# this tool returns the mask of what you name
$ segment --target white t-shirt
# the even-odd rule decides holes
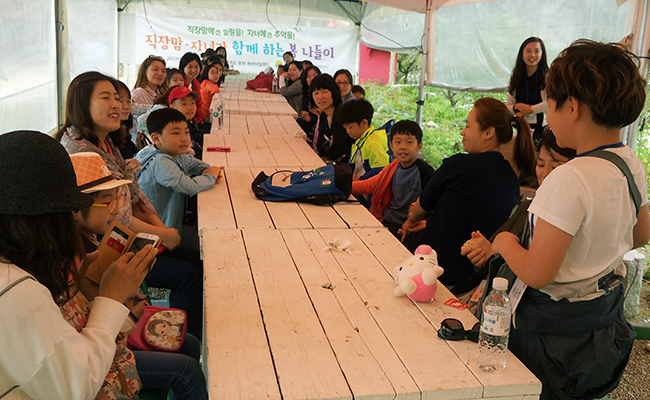
[[[632,230],[637,221],[635,205],[629,192],[627,180],[617,166],[610,161],[594,157],[584,156],[575,158],[552,171],[538,190],[529,210],[534,224],[540,218],[574,237],[554,282],[541,290],[555,300],[566,298],[571,301],[590,300],[605,293],[597,287],[598,280],[620,265],[623,255],[632,248],[633,238]],[[628,146],[605,149],[621,156],[631,170],[642,197],[641,206],[647,204],[647,179],[644,166]]]

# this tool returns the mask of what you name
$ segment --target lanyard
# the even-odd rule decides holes
[[[538,74],[539,68],[534,72],[535,78],[535,88],[533,101],[531,102],[530,97],[529,99],[530,94],[529,90],[528,79],[528,75],[524,80],[526,84],[526,104],[534,104],[535,101],[537,101],[537,95],[539,86],[538,81]],[[540,96],[541,98],[541,93]]]
[[[571,159],[584,156],[594,151],[599,150],[603,150],[609,148],[619,148],[624,146],[624,145],[621,141],[617,143],[608,145],[604,145],[588,151],[578,154]]]

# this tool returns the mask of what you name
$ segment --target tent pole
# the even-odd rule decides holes
[[[640,57],[648,57],[650,49],[650,27],[642,22],[650,20],[650,0],[639,0],[637,11],[636,21],[633,33],[634,33],[632,48],[632,52],[636,54]],[[638,119],[627,127],[627,137],[626,144],[634,150],[637,141]],[[648,61],[647,58],[641,58],[639,68],[639,72],[644,79],[647,78]],[[644,17],[644,7],[645,9],[645,20]]]
[[[429,40],[431,20],[431,4],[432,0],[426,0],[427,2],[424,34],[422,46],[421,67],[421,72],[419,86],[417,105],[416,120],[418,126],[422,124],[423,109],[424,101],[424,88],[426,71],[429,52]],[[435,22],[435,16],[434,18],[434,24]],[[433,34],[435,34],[434,30]]]
[[[55,29],[56,33],[55,38],[56,79],[57,93],[57,130],[63,125],[65,116],[64,117],[65,101],[64,91],[63,50],[63,45],[65,24],[62,17],[65,6],[62,2],[62,0],[54,0],[55,22]]]

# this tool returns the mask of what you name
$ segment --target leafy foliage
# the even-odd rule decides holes
[[[423,110],[423,120],[422,127],[424,135],[423,141],[424,145],[422,151],[426,160],[436,169],[440,166],[443,159],[462,151],[460,132],[464,127],[466,117],[477,99],[483,97],[494,97],[505,101],[505,94],[496,93],[476,93],[452,91],[428,87],[425,90],[425,104]],[[415,120],[417,108],[416,104],[418,92],[417,86],[384,86],[377,84],[372,83],[364,85],[368,100],[373,104],[375,111],[372,125],[379,126],[393,117],[397,121],[405,119]]]
[[[463,92],[437,88],[426,87],[422,127],[424,135],[423,141],[424,145],[422,151],[426,160],[435,168],[440,166],[443,159],[462,151],[460,132],[464,128],[465,119],[477,99],[483,97],[493,97],[505,102],[506,93],[493,93]],[[374,125],[379,126],[393,117],[398,121],[404,119],[415,120],[418,90],[417,86],[385,86],[374,83],[364,84],[368,100],[375,106]],[[650,195],[650,98],[648,98],[645,108],[641,116],[641,128],[638,134],[638,142],[635,152],[644,164],[649,178],[648,186]]]
[[[422,53],[418,51],[411,54],[409,53],[401,53],[397,55],[397,65],[396,82],[403,84],[410,84],[419,82],[421,61],[421,57]]]

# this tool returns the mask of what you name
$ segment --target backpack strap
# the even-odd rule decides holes
[[[628,182],[628,188],[635,205],[637,218],[641,204],[641,196],[632,174],[626,162],[618,155],[610,151],[596,150],[584,155],[588,156],[600,158],[610,161],[618,167],[625,176]]]
[[[4,289],[0,292],[0,297],[3,295],[18,284],[26,280],[31,279],[37,281],[34,277],[30,275],[26,275],[18,279],[10,284]]]

